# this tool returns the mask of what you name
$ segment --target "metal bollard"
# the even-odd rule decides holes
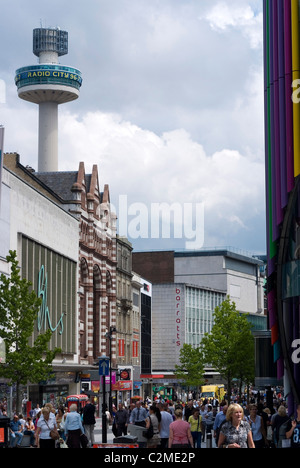
[[[212,449],[212,433],[207,433],[206,438],[206,448],[210,449],[211,447]]]

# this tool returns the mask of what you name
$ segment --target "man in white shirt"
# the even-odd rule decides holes
[[[37,404],[35,408],[32,411],[31,416],[33,420],[35,420],[37,416],[37,415],[41,410],[39,406],[39,404]]]
[[[136,406],[131,413],[130,418],[130,423],[131,423],[135,425],[146,427],[146,420],[148,415],[147,414],[147,410],[141,406],[141,402],[139,400],[137,403],[136,401]]]

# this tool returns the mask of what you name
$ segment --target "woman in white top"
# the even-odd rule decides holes
[[[55,415],[54,418],[52,414],[48,408],[43,408],[41,417],[39,419],[37,424],[36,439],[37,446],[40,448],[55,448],[55,440],[52,439],[50,435],[50,430],[57,429]]]
[[[251,428],[253,436],[253,440],[255,445],[255,448],[264,448],[267,443],[267,439],[263,422],[262,417],[257,414],[258,409],[256,405],[252,404],[250,407],[250,415],[248,418]]]

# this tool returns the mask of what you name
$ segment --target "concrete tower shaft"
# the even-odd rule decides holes
[[[23,67],[16,71],[15,81],[18,91],[18,95],[20,98],[39,105],[39,137],[38,172],[54,172],[58,171],[58,105],[72,101],[78,98],[82,80],[81,72],[77,69],[59,64],[58,57],[68,53],[68,33],[57,28],[53,29],[49,28],[39,28],[33,30],[33,53],[39,57],[39,65]]]

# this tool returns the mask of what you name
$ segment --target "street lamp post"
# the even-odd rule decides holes
[[[106,411],[107,407],[106,402],[106,384],[105,377],[109,375],[109,370],[110,366],[109,359],[107,356],[101,356],[99,359],[99,372],[100,380],[102,376],[102,380],[103,397],[102,410],[102,443],[107,443],[107,422]]]
[[[110,365],[109,372],[110,377],[109,390],[109,411],[111,415],[112,413],[112,341],[113,333],[117,332],[117,331],[116,327],[112,326],[111,325],[109,330],[105,335],[109,340],[109,361]]]

